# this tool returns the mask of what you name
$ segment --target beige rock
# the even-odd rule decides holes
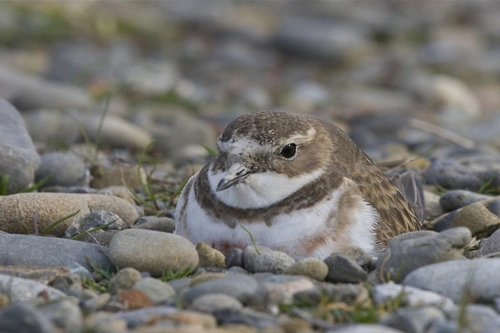
[[[215,267],[224,268],[226,267],[225,260],[225,256],[221,252],[217,250],[212,248],[205,243],[199,242],[196,247],[200,260],[199,266],[204,267]]]
[[[140,187],[147,182],[145,170],[136,165],[117,165],[107,168],[99,168],[92,171],[93,178],[89,185],[93,188],[102,189],[107,187],[116,186],[125,186],[132,189]]]
[[[451,227],[457,227],[461,226],[466,227],[470,230],[472,235],[475,236],[487,230],[500,224],[500,218],[491,212],[485,207],[481,203],[477,203],[471,204],[464,207],[460,210],[454,218],[450,226]]]
[[[85,194],[53,193],[23,193],[0,197],[0,230],[10,233],[31,234],[35,234],[34,223],[35,219],[38,227],[38,232],[41,233],[55,222],[64,217],[76,213],[75,215],[67,219],[52,229],[49,234],[57,236],[62,236],[71,223],[77,218],[92,211],[104,210],[112,212],[118,215],[127,225],[131,225],[138,217],[138,213],[133,205],[123,199],[116,197],[107,195]]]

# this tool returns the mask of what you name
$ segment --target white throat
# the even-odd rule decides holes
[[[220,181],[227,173],[217,172],[214,174],[211,167],[208,173],[208,178],[211,189],[215,194],[217,198],[227,205],[232,207],[245,209],[252,208],[265,208],[286,198],[304,186],[320,177],[325,172],[320,169],[292,178],[286,175],[273,172],[263,172],[251,174],[243,181],[222,191],[217,192],[216,189]]]

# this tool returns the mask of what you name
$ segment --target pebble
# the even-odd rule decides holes
[[[403,331],[385,326],[386,325],[372,324],[352,324],[354,325],[349,325],[342,328],[331,329],[326,331],[325,333],[402,333]]]
[[[480,194],[473,192],[465,190],[450,190],[440,196],[439,202],[442,206],[442,207],[448,211],[452,211],[482,200],[486,200],[491,198],[491,196]]]
[[[132,288],[136,283],[142,279],[141,273],[136,269],[129,267],[127,267],[120,270],[113,276],[109,282],[109,287],[108,291],[113,295],[117,294],[121,290],[127,290]]]
[[[384,320],[380,323],[404,332],[425,332],[429,327],[437,322],[445,322],[445,316],[440,310],[434,307],[421,307],[419,308],[410,308],[398,309],[395,314]]]
[[[159,304],[174,300],[176,293],[173,287],[168,284],[157,279],[148,277],[141,279],[134,284],[132,288],[140,291],[150,299],[154,305],[159,305]]]
[[[296,302],[304,302],[307,304],[317,305],[325,301],[335,303],[339,302],[348,304],[363,304],[369,300],[369,293],[365,286],[361,284],[340,284],[322,283],[316,288],[309,289],[297,292],[292,296]]]
[[[0,174],[3,177],[8,177],[6,192],[8,194],[16,193],[21,190],[28,187],[35,179],[35,172],[40,163],[40,158],[32,142],[31,138],[17,109],[4,99],[0,99],[0,118],[3,120],[0,124],[0,130],[2,137],[0,147]],[[0,78],[1,76],[1,66],[0,68]]]
[[[496,256],[500,255],[500,230],[496,230],[491,236],[487,238],[482,240],[479,247],[479,256]]]
[[[213,248],[202,242],[199,242],[196,246],[196,250],[199,256],[199,267],[211,267],[226,268],[225,260],[225,256],[219,251]]]
[[[198,297],[193,300],[190,307],[194,310],[207,313],[213,313],[225,310],[238,311],[242,309],[243,307],[242,303],[235,297],[224,294],[212,293],[208,293],[210,294],[205,294]]]
[[[65,267],[51,267],[47,268],[39,267],[15,266],[0,266],[0,274],[10,275],[18,277],[37,281],[45,284],[49,284],[54,283],[59,278],[63,278],[70,275],[70,269]]]
[[[453,160],[440,160],[438,159],[433,161],[424,174],[426,184],[436,184],[448,189],[460,189],[475,190],[480,188],[481,184],[481,179],[475,174],[473,170]]]
[[[41,161],[39,166],[35,173],[35,181],[38,182],[47,176],[49,178],[41,188],[49,186],[63,186],[67,187],[72,186],[84,186],[88,184],[89,175],[86,166],[80,157],[70,152],[52,152],[41,155],[40,159]]]
[[[6,309],[0,312],[0,332],[19,332],[42,333],[50,333],[55,331],[55,328],[50,319],[32,304],[19,302],[13,304]]]
[[[51,286],[69,295],[73,295],[77,297],[81,295],[83,289],[82,284],[82,276],[75,274],[69,274],[62,276],[55,279]]]
[[[123,199],[108,195],[86,194],[46,193],[23,193],[0,197],[0,211],[4,212],[0,216],[0,230],[11,233],[35,233],[33,223],[35,215],[39,233],[47,229],[55,222],[62,218],[75,214],[56,226],[50,230],[50,235],[61,237],[74,220],[83,215],[91,212],[104,210],[112,212],[116,214],[128,225],[132,224],[138,217],[138,213],[133,205]]]
[[[113,237],[109,247],[109,252],[110,260],[118,267],[133,267],[140,271],[146,271],[155,277],[160,277],[169,271],[174,273],[197,267],[199,263],[199,258],[194,245],[189,241],[181,236],[147,230],[135,229],[129,229],[121,231]]]
[[[117,318],[114,316],[110,316],[108,312],[95,312],[89,314],[84,321],[84,327],[85,331],[100,333],[121,333],[127,331],[127,323],[125,319]]]
[[[232,248],[226,253],[225,260],[225,264],[227,268],[238,267],[242,268],[243,266],[244,268],[243,250],[239,248]]]
[[[346,283],[355,283],[367,281],[368,275],[361,266],[357,264],[355,260],[341,254],[336,254],[334,253],[325,259],[324,261],[328,268],[328,273],[326,277],[326,281],[335,283],[339,282]]]
[[[243,252],[243,268],[245,268],[248,272],[255,273],[254,262],[255,258],[260,255],[272,251],[271,249],[263,246],[255,246],[251,245],[246,247]]]
[[[269,251],[261,254],[254,258],[253,263],[253,270],[258,273],[259,272],[268,272],[276,274],[280,274],[295,263],[295,260],[285,253],[278,251]]]
[[[444,310],[445,314],[449,317],[452,322],[459,323],[464,323],[463,325],[471,332],[485,332],[483,333],[493,332],[497,330],[500,324],[500,316],[490,306],[479,304],[466,304],[462,306],[458,305]]]
[[[133,228],[151,230],[163,232],[172,233],[175,231],[175,221],[171,218],[165,217],[147,216],[139,217],[131,227]]]
[[[56,328],[69,333],[81,333],[83,326],[83,315],[78,303],[75,299],[65,299],[55,302],[49,303],[39,307],[41,313],[46,316],[46,318],[50,319]]]
[[[56,300],[66,295],[64,293],[56,289],[45,285],[39,282],[21,278],[15,277],[8,275],[0,274],[0,294],[5,294],[9,295],[10,302],[13,304],[17,302],[28,301],[37,298],[39,294],[48,299],[46,300]]]
[[[454,260],[462,257],[462,253],[464,249],[471,241],[471,235],[469,229],[462,227],[446,230],[437,234],[431,232],[419,231],[396,236],[388,244],[389,251],[384,255],[379,257],[377,263],[377,267],[383,271],[385,279],[389,279],[395,282],[400,282],[411,272],[420,267],[443,261]],[[412,233],[420,236],[412,239],[411,237]]]
[[[214,328],[217,323],[215,318],[210,315],[187,310],[180,310],[172,307],[162,306],[154,306],[156,307],[120,312],[113,315],[111,317],[116,319],[125,320],[128,327],[136,327],[156,321],[160,318],[162,321],[166,321],[175,326],[188,325],[198,325],[202,328]]]
[[[301,275],[310,277],[317,280],[322,281],[327,277],[328,273],[328,267],[326,263],[318,259],[314,258],[304,258],[293,264],[284,270],[283,274],[296,275]]]
[[[96,211],[80,216],[72,222],[66,231],[64,235],[65,238],[70,238],[90,232],[94,235],[97,233],[102,233],[106,230],[120,230],[125,229],[126,225],[119,216],[111,212],[105,211]],[[97,228],[102,228],[98,230],[93,230]]]
[[[343,248],[337,252],[331,254],[339,254],[349,258],[353,260],[360,266],[364,269],[367,270],[371,267],[373,263],[373,259],[372,255],[371,255],[361,248],[353,245]]]
[[[92,170],[92,178],[90,185],[92,188],[101,189],[107,188],[113,186],[119,186],[123,185],[130,189],[142,188],[147,182],[146,175],[144,169],[139,167],[136,165],[116,165],[118,166],[101,167],[96,170]]]
[[[500,267],[500,259],[493,258],[489,259],[463,260],[454,260],[435,264],[422,267],[410,273],[404,280],[404,284],[418,288],[433,291],[442,295],[450,298],[456,303],[460,303],[465,292],[468,295],[474,295],[476,302],[489,302],[500,296],[500,289],[496,277]],[[453,283],[450,283],[450,277],[453,277]]]
[[[432,220],[441,216],[446,213],[446,211],[440,201],[442,196],[440,196],[430,191],[426,190],[424,190],[424,200],[425,204],[424,211],[424,215],[428,220]]]
[[[435,306],[442,308],[448,308],[454,305],[453,301],[449,298],[441,295],[437,293],[395,283],[389,282],[390,283],[375,285],[373,288],[373,300],[375,304],[380,305],[396,301],[407,306],[412,307]]]
[[[479,203],[475,203],[466,206],[459,210],[452,221],[450,227],[467,227],[475,238],[482,235],[490,236],[496,229],[500,228],[500,218],[496,215],[492,213],[485,207]]]
[[[113,270],[113,266],[107,256],[107,250],[97,245],[88,243],[65,239],[27,235],[3,234],[0,233],[0,265],[8,265],[34,267],[67,267],[73,270],[73,273],[83,273],[80,268],[91,272],[93,270],[89,263],[106,270]]]
[[[248,304],[255,296],[259,287],[255,279],[250,276],[233,274],[225,277],[201,283],[187,290],[182,297],[186,302],[191,303],[198,297],[202,295],[215,293],[228,295],[234,297],[244,304]]]

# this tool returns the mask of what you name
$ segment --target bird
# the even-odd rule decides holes
[[[217,138],[218,155],[188,180],[179,197],[174,214],[176,223],[175,234],[185,237],[193,243],[203,242],[225,254],[233,248],[243,249],[250,245],[263,246],[297,256],[311,256],[323,259],[347,247],[356,246],[374,255],[385,250],[388,241],[397,235],[420,229],[420,223],[415,211],[398,187],[394,186],[381,170],[355,143],[345,132],[331,122],[309,114],[296,114],[288,112],[264,110],[245,114],[232,121]]]

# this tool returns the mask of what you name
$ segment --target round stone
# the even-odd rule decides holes
[[[239,310],[243,308],[242,303],[235,297],[223,294],[217,294],[205,294],[197,298],[192,302],[191,307],[194,310],[209,313],[214,313],[218,311],[225,310]]]
[[[115,235],[112,240],[109,248],[111,261],[118,267],[133,267],[140,271],[146,271],[155,277],[159,277],[168,272],[175,273],[197,267],[199,262],[198,254],[194,245],[188,240],[180,236],[172,234],[147,230],[135,229],[128,229],[120,232]]]

